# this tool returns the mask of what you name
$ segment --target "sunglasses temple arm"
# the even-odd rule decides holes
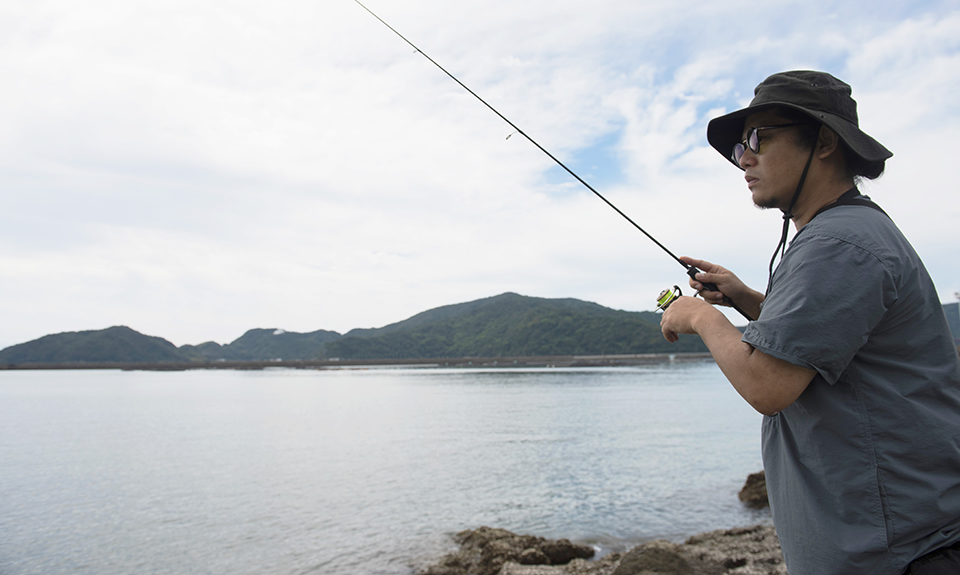
[[[703,286],[703,290],[718,292],[720,291],[716,285],[716,284],[709,282],[703,282],[696,279],[696,274],[702,272],[697,268],[692,266],[687,269],[687,274],[693,279],[700,282]],[[746,319],[753,322],[755,318],[753,318],[747,314],[744,310],[739,307],[728,297],[724,295],[723,300],[724,304],[732,308],[742,315]]]

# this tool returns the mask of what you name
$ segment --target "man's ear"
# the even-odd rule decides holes
[[[816,145],[817,147],[817,156],[819,160],[824,160],[833,154],[839,152],[841,141],[838,135],[831,129],[825,125],[821,125]]]

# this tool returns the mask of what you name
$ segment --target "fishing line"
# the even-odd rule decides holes
[[[442,66],[362,3],[358,0],[353,0],[361,7],[398,36],[405,42],[473,96],[515,130],[506,138],[508,139],[515,134],[520,134],[610,207],[686,269],[689,276],[694,279],[701,270],[684,262],[622,211],[577,174],[531,137]],[[726,297],[723,301],[749,320],[753,319]],[[708,291],[718,291],[716,284],[701,282]],[[665,309],[665,305],[660,309]]]

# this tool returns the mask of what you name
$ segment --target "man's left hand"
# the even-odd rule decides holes
[[[697,318],[704,313],[716,312],[712,306],[703,300],[692,297],[681,296],[671,303],[662,315],[660,325],[664,338],[671,343],[676,342],[679,338],[679,334],[698,334],[694,324]]]

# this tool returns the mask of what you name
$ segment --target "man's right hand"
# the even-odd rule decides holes
[[[735,274],[720,266],[704,260],[700,260],[684,256],[679,258],[685,263],[701,270],[696,279],[690,278],[689,283],[694,290],[702,290],[699,295],[706,301],[714,305],[729,306],[724,301],[725,296],[753,318],[758,318],[760,314],[760,305],[764,299],[764,294],[750,288],[739,279]],[[703,283],[714,283],[719,291],[705,291]]]

